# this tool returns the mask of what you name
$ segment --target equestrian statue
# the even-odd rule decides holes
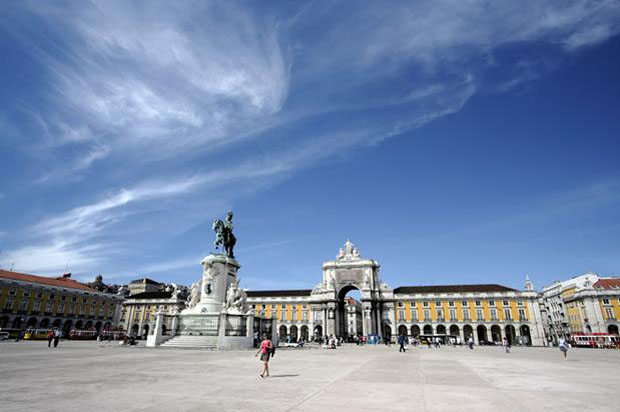
[[[234,260],[234,255],[233,250],[236,243],[236,239],[233,233],[233,223],[232,225],[233,214],[232,212],[228,212],[226,219],[223,221],[219,219],[215,219],[212,227],[216,235],[216,241],[215,239],[214,244],[216,252],[221,245],[225,255],[230,258]]]

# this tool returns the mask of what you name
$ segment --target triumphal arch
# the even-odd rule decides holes
[[[348,240],[340,250],[335,260],[324,262],[322,267],[323,279],[312,291],[310,297],[310,304],[313,312],[321,311],[321,328],[326,335],[347,336],[345,298],[348,292],[357,289],[361,295],[362,330],[364,335],[384,335],[386,331],[391,331],[390,325],[394,325],[394,298],[392,289],[379,278],[380,266],[376,260],[362,258],[357,248]]]

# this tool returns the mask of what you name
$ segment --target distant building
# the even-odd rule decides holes
[[[560,338],[570,339],[573,334],[582,333],[607,333],[618,334],[620,314],[620,278],[602,277],[595,273],[590,272],[564,281],[557,281],[553,285],[543,288],[541,295],[547,318],[547,339],[556,345]]]
[[[140,293],[151,292],[155,292],[159,291],[164,288],[165,284],[161,283],[155,281],[145,277],[143,278],[132,281],[128,284],[129,296],[134,295]]]
[[[356,335],[360,337],[363,333],[362,304],[358,300],[348,297],[345,302],[347,315],[347,337],[351,337]]]
[[[185,308],[187,297],[187,287],[173,284],[165,284],[146,278],[131,281],[127,287],[129,294],[124,301],[120,319],[120,324],[129,334],[137,337],[144,338],[154,330],[157,312],[164,314],[164,322],[162,326],[164,335],[171,329],[176,327],[172,316]]]
[[[66,333],[73,329],[91,329],[100,331],[116,327],[121,311],[122,297],[112,294],[98,291],[86,285],[73,280],[70,273],[56,278],[45,277],[9,271],[0,270],[0,327],[16,329],[59,327]]]

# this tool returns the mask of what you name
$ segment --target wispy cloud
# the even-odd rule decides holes
[[[485,74],[500,64],[509,75],[494,81],[498,92],[513,90],[547,71],[547,57],[525,50],[515,61],[500,61],[496,55],[506,48],[540,43],[560,54],[571,54],[619,33],[620,9],[616,0],[541,1],[521,2],[506,1],[370,3],[351,5],[315,2],[298,9],[265,5],[265,10],[245,9],[233,2],[177,4],[162,2],[23,3],[0,21],[6,33],[44,70],[40,95],[22,99],[15,109],[31,119],[32,134],[10,127],[24,138],[20,141],[37,161],[40,188],[53,183],[64,187],[79,181],[94,188],[85,195],[77,190],[67,210],[44,216],[0,255],[0,263],[16,261],[38,270],[62,270],[68,261],[86,271],[107,266],[114,255],[145,233],[163,238],[170,236],[170,218],[184,226],[201,223],[192,212],[183,217],[175,211],[177,207],[204,209],[206,204],[232,204],[249,192],[259,190],[325,160],[350,154],[355,147],[377,144],[390,137],[402,135],[458,111],[486,84]],[[2,113],[0,124],[9,126],[9,115]],[[129,223],[134,231],[120,230],[121,223]]]

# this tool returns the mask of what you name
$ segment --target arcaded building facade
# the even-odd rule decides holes
[[[537,294],[528,278],[525,284],[525,290],[518,290],[495,284],[428,286],[403,286],[392,289],[379,277],[380,265],[376,260],[363,258],[358,250],[351,242],[347,241],[334,260],[323,262],[323,280],[312,290],[247,291],[248,300],[258,314],[277,319],[280,339],[305,340],[321,336],[348,336],[350,321],[347,307],[346,294],[352,290],[359,290],[361,297],[359,312],[361,319],[360,331],[364,335],[377,335],[387,339],[400,334],[411,336],[430,336],[464,341],[472,337],[476,343],[501,342],[505,336],[512,344],[543,345],[545,336]]]

